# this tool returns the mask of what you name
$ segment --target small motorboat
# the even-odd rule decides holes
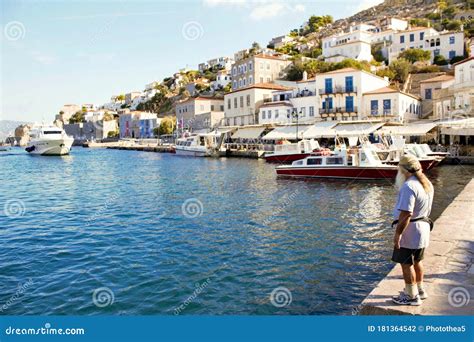
[[[359,147],[354,147],[348,148],[343,144],[337,144],[335,150],[329,154],[324,151],[320,152],[316,152],[301,160],[294,161],[291,165],[281,165],[276,167],[276,172],[278,176],[283,177],[302,178],[361,179],[365,180],[378,179],[392,179],[396,177],[398,171],[398,167],[382,163],[371,146],[363,144]]]
[[[175,147],[175,154],[181,156],[208,157],[219,156],[222,148],[222,144],[224,137],[224,133],[218,133],[210,132],[212,133],[199,134],[181,138],[177,139]]]
[[[265,153],[264,158],[268,163],[291,164],[293,161],[302,159],[309,156],[312,152],[320,148],[318,141],[311,139],[304,139],[295,143],[290,143],[287,141],[283,141],[279,144],[275,145],[273,152]]]

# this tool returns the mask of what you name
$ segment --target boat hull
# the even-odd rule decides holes
[[[72,139],[54,139],[50,140],[43,140],[31,141],[25,149],[29,154],[34,155],[60,156],[69,154],[74,140]]]
[[[430,158],[428,159],[420,159],[419,161],[422,167],[423,171],[427,171],[433,168],[439,164],[440,162],[441,161],[435,158]],[[399,161],[388,161],[390,162],[386,162],[386,164],[391,165],[396,165],[398,166]]]
[[[298,153],[296,154],[277,154],[279,155],[272,154],[264,155],[264,158],[266,162],[271,163],[286,164],[290,164],[294,161],[306,158],[306,157],[310,156],[310,153]]]
[[[207,151],[196,150],[190,149],[183,149],[176,147],[175,150],[175,154],[179,156],[199,157],[207,157],[208,155]]]
[[[298,168],[294,167],[277,167],[276,171],[278,176],[285,177],[317,178],[346,179],[365,179],[369,180],[378,179],[395,179],[398,169],[397,167],[351,167],[343,166],[341,167],[302,167]]]

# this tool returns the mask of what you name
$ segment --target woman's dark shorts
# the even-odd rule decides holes
[[[424,256],[424,248],[418,249],[410,249],[401,247],[400,249],[394,249],[392,257],[392,261],[398,263],[412,265],[416,262],[423,260]]]

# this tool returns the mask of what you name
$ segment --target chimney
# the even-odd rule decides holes
[[[303,76],[302,80],[305,81],[306,81],[308,77],[306,76],[308,76],[306,71],[303,71],[303,73],[302,78]]]

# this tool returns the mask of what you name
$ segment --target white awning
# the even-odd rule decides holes
[[[447,135],[458,136],[474,136],[474,126],[470,126],[472,127],[445,127],[441,128],[441,134]]]
[[[262,133],[265,129],[265,127],[243,127],[245,128],[240,128],[230,137],[233,139],[258,139]]]
[[[423,136],[427,134],[431,130],[437,126],[437,123],[422,123],[418,124],[414,124],[399,126],[385,126],[381,128],[377,133],[387,135],[412,136]]]
[[[299,125],[298,127],[294,125],[285,126],[277,127],[262,138],[264,140],[278,140],[283,139],[296,140],[296,132],[298,131],[298,139],[306,138],[305,132],[313,126],[309,125]]]
[[[351,137],[364,135],[368,135],[374,132],[385,124],[378,122],[365,122],[343,123],[339,122],[334,128],[336,134],[341,137]]]
[[[337,124],[337,122],[329,121],[323,121],[315,124],[309,127],[309,129],[304,132],[304,138],[308,139],[329,138],[334,138],[336,133],[335,132],[334,128]]]

